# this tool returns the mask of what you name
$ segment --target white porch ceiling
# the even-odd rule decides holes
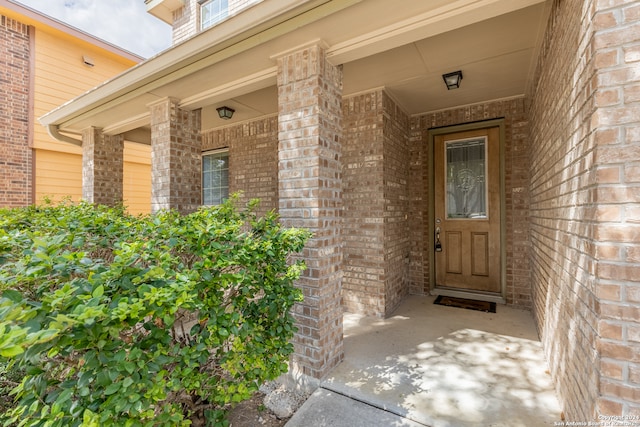
[[[408,0],[401,2],[382,0],[288,0],[299,6],[290,9],[288,18],[262,24],[262,31],[243,35],[241,19],[252,19],[239,14],[237,23],[232,19],[152,59],[75,101],[45,116],[43,123],[58,125],[60,130],[76,134],[88,126],[103,127],[107,133],[126,132],[140,142],[146,142],[144,129],[148,123],[148,104],[164,97],[178,98],[183,108],[203,108],[203,130],[277,113],[276,66],[274,57],[297,46],[320,41],[326,45],[329,61],[344,68],[344,95],[348,96],[382,87],[411,115],[497,99],[524,95],[532,79],[538,49],[548,13],[548,3],[542,0]],[[460,89],[447,91],[441,74],[462,69],[463,79]],[[237,110],[232,121],[218,119],[215,108],[224,104]],[[255,15],[260,13],[259,7],[271,7],[282,0],[267,0],[252,8]],[[188,52],[200,49],[190,60]]]

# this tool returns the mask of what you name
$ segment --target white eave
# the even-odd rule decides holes
[[[169,24],[173,24],[173,13],[177,10],[184,6],[184,0],[144,0],[147,8],[147,12],[159,19]]]

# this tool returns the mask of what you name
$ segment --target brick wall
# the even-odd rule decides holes
[[[224,148],[229,148],[229,161],[230,193],[241,192],[243,201],[258,198],[262,201],[256,212],[263,214],[271,210],[278,210],[278,118],[274,116],[242,124],[232,126],[203,133],[203,151]]]
[[[176,100],[172,99],[164,99],[150,106],[151,114],[152,204],[152,212],[164,209],[175,209],[183,213],[189,213],[195,211],[201,204],[201,186],[202,182],[201,169],[202,140],[201,133],[201,110],[188,111],[180,109]]]
[[[590,213],[594,219],[593,230],[594,246],[589,247],[588,253],[593,253],[595,265],[584,264],[596,273],[596,292],[600,317],[597,328],[599,337],[600,365],[599,398],[597,406],[598,413],[640,417],[640,3],[619,1],[595,2],[587,17],[594,27],[591,42],[591,59],[594,69],[597,88],[593,96],[594,113],[589,123],[595,130],[588,138],[593,141],[593,155],[594,169],[589,183],[595,183],[591,198],[598,204]]]
[[[529,126],[524,98],[491,102],[436,112],[412,118],[410,126],[410,153],[409,182],[410,218],[409,229],[413,230],[410,243],[410,263],[409,276],[411,293],[427,293],[429,289],[429,277],[428,252],[434,240],[428,233],[427,215],[429,198],[428,189],[428,132],[429,128],[447,126],[492,119],[503,118],[505,127],[505,151],[506,259],[506,299],[508,304],[525,308],[531,307],[532,303],[530,280],[528,229],[528,210],[529,198],[528,181],[529,175],[528,168]]]
[[[199,27],[199,13],[198,9],[199,7],[197,0],[186,0],[184,6],[176,10],[173,14],[172,37],[172,41],[174,45],[179,43],[197,34]]]
[[[345,99],[343,107],[344,123],[344,142],[343,146],[344,218],[343,230],[344,252],[343,268],[344,272],[342,296],[343,304],[348,311],[369,315],[384,316],[386,295],[385,284],[385,263],[384,248],[385,244],[384,219],[385,202],[384,191],[384,112],[383,94],[380,90],[370,93],[356,96]]]
[[[531,150],[531,226],[534,311],[553,376],[568,420],[597,420],[598,414],[640,413],[640,380],[632,373],[638,367],[640,348],[634,341],[634,331],[640,318],[639,299],[633,296],[640,273],[632,253],[640,228],[634,223],[632,203],[638,203],[637,179],[626,173],[640,158],[638,127],[639,110],[637,99],[633,100],[633,88],[640,79],[636,59],[626,54],[637,49],[639,37],[637,2],[576,0],[555,1],[539,60],[531,106],[532,139]]]
[[[407,276],[409,251],[408,222],[408,191],[407,187],[409,155],[408,134],[408,117],[383,90],[379,90],[345,99],[343,107],[344,125],[343,161],[344,203],[344,223],[343,228],[344,252],[343,305],[348,311],[383,317],[389,315],[408,293]]]
[[[0,111],[0,207],[16,207],[28,205],[32,202],[32,178],[33,158],[32,150],[29,145],[29,118],[30,40],[28,26],[4,16],[0,16],[0,82],[0,102],[1,106]]]
[[[198,0],[186,0],[184,6],[174,12],[173,19],[173,44],[179,43],[197,34],[200,30],[200,14]],[[228,0],[228,17],[235,15],[248,7],[261,2],[262,0]]]
[[[408,268],[410,247],[409,212],[408,165],[410,161],[409,136],[409,117],[396,105],[394,101],[383,92],[383,133],[384,139],[383,152],[384,226],[385,286],[385,315],[390,315],[409,292],[408,279]]]

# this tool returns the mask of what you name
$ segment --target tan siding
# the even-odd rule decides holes
[[[82,41],[65,36],[61,32],[39,28],[36,32],[35,44],[36,48],[36,57],[34,111],[35,117],[39,117],[68,101],[111,78],[134,65],[132,61],[117,56]],[[34,147],[80,154],[78,149],[68,144],[61,144],[53,140],[42,126],[35,124],[34,129]],[[93,59],[95,65],[91,67],[84,64],[82,60],[84,54]]]
[[[125,142],[124,154],[126,161],[127,161],[149,165],[151,164],[151,152],[150,145],[146,145],[135,143],[129,142]]]
[[[123,191],[124,203],[127,207],[128,212],[135,214],[146,214],[150,212],[151,208],[151,185],[150,146],[140,144],[125,142],[124,155],[125,157]]]
[[[151,170],[150,165],[130,162],[124,162],[124,203],[127,207],[127,211],[132,214],[146,214],[150,212],[151,206]]]
[[[82,160],[81,155],[76,154],[45,150],[36,150],[36,174],[35,178],[36,192],[36,203],[41,203],[45,198],[49,198],[54,201],[59,201],[69,196],[72,200],[77,201],[81,199],[82,191]]]

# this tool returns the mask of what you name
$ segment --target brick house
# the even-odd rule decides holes
[[[82,195],[82,152],[81,147],[55,140],[35,119],[61,104],[142,61],[142,58],[11,0],[0,0],[0,73],[2,81],[0,90],[0,207],[23,206],[42,201],[45,196],[56,201],[67,196],[78,201]],[[150,188],[150,151],[148,146],[127,143],[124,164],[125,201],[131,212],[149,212]]]
[[[408,294],[464,295],[532,310],[567,419],[588,420],[603,414],[640,414],[640,3],[620,0],[475,0],[391,2],[379,0],[146,0],[148,10],[174,27],[174,47],[40,118],[43,125],[81,141],[86,170],[94,179],[84,181],[84,196],[93,202],[111,203],[122,198],[121,185],[110,169],[121,160],[124,140],[150,145],[152,162],[152,210],[175,208],[187,213],[236,191],[263,199],[262,209],[277,209],[286,225],[307,227],[316,233],[304,253],[309,268],[300,282],[306,300],[295,309],[299,325],[292,367],[299,373],[320,379],[342,360],[342,307],[373,316],[388,316]],[[463,78],[448,91],[445,76],[460,69]],[[222,106],[235,110],[232,119],[220,119]]]

